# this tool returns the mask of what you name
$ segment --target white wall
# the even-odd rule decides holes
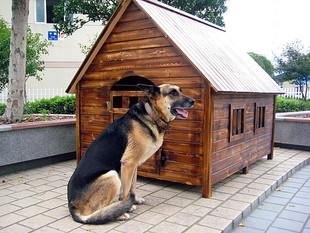
[[[53,46],[49,48],[49,55],[43,56],[46,68],[42,75],[43,80],[39,82],[34,78],[30,77],[27,82],[27,88],[61,88],[66,89],[85,57],[82,53],[78,43],[85,45],[89,45],[89,40],[92,40],[96,34],[99,35],[103,28],[101,22],[91,23],[84,25],[84,27],[75,32],[73,35],[68,37],[63,40],[55,41],[51,41]],[[30,0],[29,15],[28,23],[34,33],[41,33],[43,39],[48,39],[48,31],[55,31],[53,24],[39,23],[35,23],[35,0]],[[7,22],[11,23],[11,1],[5,0],[0,0],[0,14]]]

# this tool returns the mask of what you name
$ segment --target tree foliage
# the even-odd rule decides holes
[[[42,55],[48,54],[48,48],[52,43],[46,40],[47,39],[41,40],[42,34],[37,33],[33,33],[28,26],[27,32],[27,36],[26,59],[26,81],[30,77],[34,77],[38,80],[41,80],[40,72],[44,70],[45,66],[44,67],[44,62],[42,58]],[[11,29],[8,24],[4,19],[0,18],[0,91],[5,87],[8,82],[8,75],[9,71],[8,69],[9,65],[10,45],[10,41]]]
[[[248,53],[268,74],[272,77],[274,76],[274,66],[272,64],[265,56],[257,54],[253,52],[250,52]]]
[[[54,21],[57,22],[54,26],[57,31],[66,35],[71,35],[78,29],[87,23],[93,21],[91,22],[101,21],[103,25],[105,25],[121,0],[69,0],[71,1],[61,0],[60,4],[54,7],[54,12],[55,16]],[[159,1],[200,17],[221,26],[225,26],[222,15],[227,9],[225,5],[226,0],[194,0],[190,1],[182,0],[159,0]]]
[[[277,65],[277,72],[283,73],[278,77],[279,81],[288,81],[295,84],[299,85],[301,91],[304,99],[306,98],[308,89],[308,83],[310,80],[310,52],[303,52],[304,48],[300,41],[296,41],[287,44],[283,50],[282,54],[278,57],[276,57]]]

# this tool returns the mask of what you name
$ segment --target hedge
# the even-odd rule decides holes
[[[38,113],[45,114],[75,114],[75,96],[73,95],[74,96],[69,96],[59,97],[57,96],[50,99],[43,99],[33,102],[27,102],[24,106],[24,114],[40,114]],[[5,108],[5,104],[0,104],[0,116],[3,115]]]
[[[288,112],[305,111],[310,110],[310,100],[293,99],[281,97],[277,97],[276,108],[276,112]]]

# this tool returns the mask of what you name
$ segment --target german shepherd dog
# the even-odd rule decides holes
[[[159,86],[138,84],[138,87],[145,93],[148,98],[146,103],[140,102],[132,106],[124,116],[116,120],[111,124],[94,140],[86,151],[73,174],[68,184],[68,204],[71,215],[76,222],[88,224],[102,224],[116,220],[126,220],[130,218],[128,212],[135,208],[134,204],[144,204],[144,199],[136,197],[137,168],[157,151],[163,143],[164,132],[169,126],[169,122],[175,119],[175,117],[183,118],[187,118],[188,113],[184,108],[191,108],[194,104],[195,100],[183,94],[181,88],[175,85],[165,84]],[[119,193],[119,201],[111,204]]]

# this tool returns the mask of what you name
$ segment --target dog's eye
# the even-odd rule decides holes
[[[169,95],[174,96],[178,96],[179,95],[178,91],[176,91],[175,89],[171,91],[170,90]]]

